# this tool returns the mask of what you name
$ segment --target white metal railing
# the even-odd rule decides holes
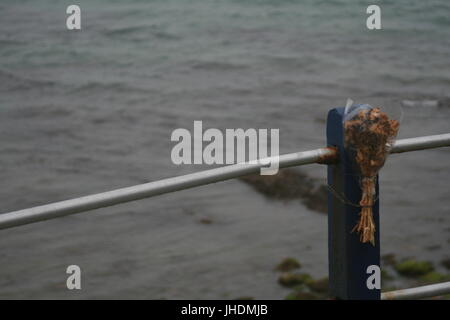
[[[316,163],[323,163],[336,156],[336,150],[329,148],[322,148],[313,150],[282,155],[278,159],[272,158],[226,166],[185,175],[161,180],[77,198],[11,212],[0,214],[0,229],[4,229],[60,217],[127,202],[146,198],[212,183],[231,179],[258,172],[270,160],[278,160],[280,168]],[[397,140],[391,149],[391,153],[397,153],[441,147],[450,146],[450,133],[437,135]]]
[[[420,299],[433,297],[448,294],[450,293],[450,281],[441,283],[423,286],[414,288],[398,290],[394,291],[386,292],[381,294],[381,300],[390,300],[413,299]]]

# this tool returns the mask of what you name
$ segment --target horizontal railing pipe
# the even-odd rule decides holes
[[[412,138],[397,140],[394,144],[392,148],[391,153],[400,153],[421,150],[450,146],[450,132],[445,134],[441,134],[437,135],[427,136]]]
[[[399,290],[382,293],[381,298],[383,300],[392,300],[411,299],[409,300],[416,299],[420,299],[434,297],[443,295],[450,294],[450,282],[441,283],[413,288]]]
[[[4,229],[46,220],[91,210],[177,191],[235,178],[259,172],[261,168],[267,167],[268,161],[278,161],[280,168],[317,163],[328,164],[338,157],[333,148],[321,148],[313,150],[282,155],[275,157],[244,163],[236,164],[171,178],[161,180],[86,196],[7,213],[0,214],[0,229]],[[396,153],[447,146],[450,146],[450,133],[440,135],[399,140],[394,145],[391,152]]]
[[[100,208],[168,193],[230,179],[258,172],[262,168],[267,167],[267,161],[274,158],[267,158],[259,161],[255,161],[226,166],[185,175],[161,180],[82,197],[53,203],[3,214],[0,214],[0,229],[4,229],[73,214]],[[279,168],[322,162],[326,159],[335,155],[335,150],[328,148],[323,148],[314,150],[283,155],[279,156]]]

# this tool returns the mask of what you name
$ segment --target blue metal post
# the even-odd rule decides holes
[[[339,163],[328,165],[328,184],[335,191],[328,194],[328,228],[329,272],[330,294],[337,299],[365,299],[376,300],[380,299],[380,289],[368,287],[367,280],[373,274],[367,271],[380,266],[379,215],[379,201],[377,200],[373,208],[373,215],[376,228],[375,241],[375,246],[369,243],[361,243],[358,234],[352,230],[359,220],[360,208],[349,203],[358,204],[361,198],[360,177],[350,159],[350,155],[344,151],[343,118],[344,108],[336,108],[329,111],[327,122],[327,145],[337,147],[339,154]],[[376,188],[376,194],[378,198],[378,182]]]

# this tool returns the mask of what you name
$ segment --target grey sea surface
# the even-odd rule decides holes
[[[329,108],[344,105],[348,96],[359,103],[378,103],[404,107],[399,139],[450,132],[450,107],[436,103],[450,94],[450,2],[443,0],[419,1],[374,1],[382,7],[382,30],[372,32],[365,27],[367,1],[253,0],[77,1],[82,13],[82,31],[68,31],[65,26],[67,2],[47,0],[33,1],[1,1],[0,7],[0,193],[1,213],[202,170],[207,166],[177,166],[171,163],[171,132],[178,127],[192,130],[193,120],[202,120],[205,128],[279,128],[281,153],[307,150],[325,145],[325,119]],[[49,221],[0,231],[0,299],[37,298],[228,299],[249,296],[259,299],[281,299],[289,292],[277,284],[277,273],[272,270],[281,259],[290,255],[300,260],[304,270],[316,277],[327,276],[327,216],[307,209],[300,201],[281,202],[268,199],[241,181],[234,180]],[[386,253],[438,262],[450,256],[449,148],[391,155],[380,174],[381,250]],[[82,291],[66,289],[66,266],[75,264],[82,268]],[[311,165],[300,170],[323,183],[326,177],[325,166]]]

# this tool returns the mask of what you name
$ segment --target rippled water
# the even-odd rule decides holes
[[[325,114],[331,107],[344,104],[348,96],[359,102],[381,101],[385,104],[405,103],[400,138],[449,132],[450,107],[438,107],[436,101],[448,95],[450,82],[450,4],[445,1],[381,1],[383,31],[370,31],[365,28],[366,1],[268,1],[98,1],[77,1],[82,11],[82,32],[72,32],[65,30],[66,2],[46,1],[3,1],[0,5],[0,213],[196,171],[203,167],[172,165],[170,134],[176,127],[192,128],[193,120],[203,120],[204,127],[231,128],[280,128],[280,152],[300,151],[325,145]],[[0,232],[0,298],[235,298],[241,296],[282,299],[287,292],[278,286],[273,268],[284,256],[294,256],[302,262],[304,270],[320,277],[327,274],[326,216],[306,209],[300,202],[278,202],[266,199],[241,181],[235,180]],[[449,149],[438,149],[391,156],[381,174],[381,218],[382,252],[437,261],[449,256]],[[83,270],[83,289],[78,293],[65,289],[65,267],[77,263]],[[323,166],[313,165],[301,169],[321,182],[326,178]],[[207,217],[212,224],[199,223]]]

